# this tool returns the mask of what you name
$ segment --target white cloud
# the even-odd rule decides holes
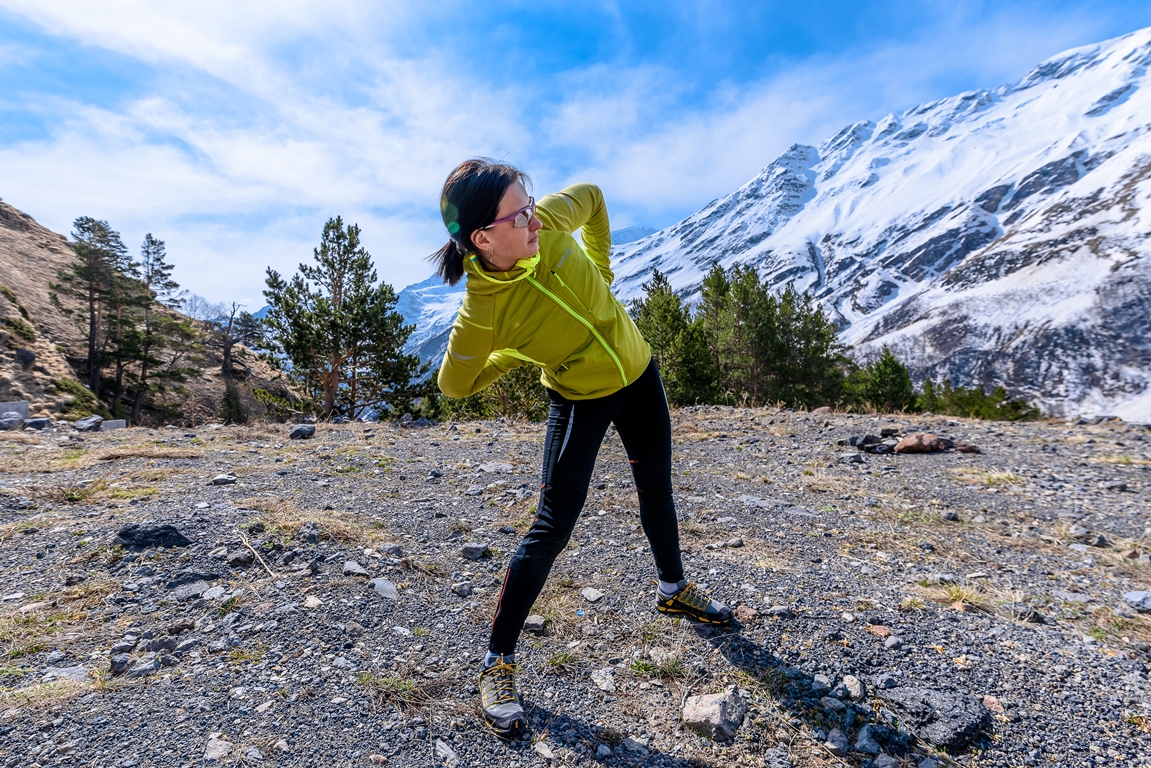
[[[0,148],[0,175],[8,201],[64,233],[78,214],[106,218],[134,244],[148,231],[165,240],[185,287],[217,301],[239,297],[259,304],[265,265],[288,273],[309,256],[329,215],[359,223],[382,276],[398,288],[431,273],[422,257],[444,240],[435,202],[444,176],[461,158],[481,154],[506,158],[532,172],[541,193],[576,178],[598,181],[608,192],[615,223],[666,225],[736,188],[796,140],[815,144],[848,123],[951,94],[955,80],[990,86],[1017,78],[1041,59],[1094,35],[1104,22],[1082,16],[1026,20],[1004,13],[978,20],[958,12],[919,39],[877,49],[859,49],[784,65],[757,83],[718,85],[703,104],[694,101],[684,72],[664,66],[591,66],[548,79],[518,71],[505,82],[486,82],[469,62],[476,51],[452,49],[435,27],[453,16],[452,5],[428,10],[410,3],[337,3],[134,2],[78,3],[61,0],[0,0],[0,6],[31,20],[49,33],[131,57],[149,69],[148,90],[103,107],[42,95],[21,104],[52,127],[48,135]],[[620,21],[611,35],[627,35]]]

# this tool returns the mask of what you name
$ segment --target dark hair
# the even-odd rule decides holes
[[[447,283],[454,285],[464,276],[464,257],[476,250],[471,238],[474,232],[495,220],[501,199],[509,187],[518,181],[528,187],[531,182],[524,173],[509,164],[499,163],[487,158],[474,158],[463,162],[450,173],[443,187],[440,204],[442,217],[450,238],[448,243],[427,258],[436,264],[436,273]]]

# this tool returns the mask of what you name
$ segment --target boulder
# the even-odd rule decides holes
[[[300,424],[293,428],[289,435],[289,439],[298,440],[307,439],[313,437],[316,431],[315,426],[310,424]]]
[[[1140,613],[1151,613],[1151,592],[1145,591],[1132,591],[1124,594],[1123,598],[1126,604]]]
[[[962,749],[978,736],[979,732],[990,725],[990,714],[974,696],[917,687],[897,687],[877,693],[883,701],[918,738],[936,747],[943,748],[950,752]]]
[[[13,411],[0,413],[0,431],[18,431],[24,428],[25,424],[25,419],[20,413]]]
[[[23,370],[28,371],[36,361],[36,355],[31,351],[24,348],[18,348],[16,351],[16,360]]]
[[[52,422],[51,418],[47,417],[39,417],[35,418],[29,418],[24,420],[24,426],[29,429],[37,430],[38,431],[46,429],[51,426]]]
[[[132,523],[122,527],[112,544],[134,549],[140,549],[162,547],[182,547],[189,546],[193,542],[180,533],[176,527],[170,524],[150,523]]]
[[[683,708],[682,717],[684,723],[688,728],[701,735],[719,741],[731,741],[741,726],[749,708],[734,686],[729,686],[722,693],[688,697]]]
[[[345,561],[342,571],[343,575],[348,576],[359,576],[368,577],[370,574],[366,569],[357,562],[353,560]]]
[[[300,525],[296,532],[295,536],[301,543],[308,544],[317,544],[320,540],[320,533],[317,522],[309,521]]]
[[[894,447],[894,452],[902,454],[925,453],[930,453],[943,451],[950,447],[949,442],[931,433],[913,433],[902,438]]]
[[[72,425],[77,431],[85,432],[92,431],[99,431],[104,420],[101,416],[95,415],[91,415],[73,422]]]
[[[383,578],[375,578],[368,583],[380,597],[389,600],[394,600],[398,599],[398,592],[396,586],[390,580]]]
[[[462,558],[469,560],[478,560],[482,558],[491,546],[487,543],[479,542],[469,542],[464,545],[461,551]]]

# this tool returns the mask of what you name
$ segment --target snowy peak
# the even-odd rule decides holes
[[[640,294],[653,269],[659,269],[684,296],[692,297],[712,264],[751,263],[775,286],[793,283],[817,296],[841,326],[841,339],[865,358],[887,344],[909,363],[917,377],[950,378],[959,385],[1005,386],[1056,413],[1110,413],[1151,423],[1151,88],[1146,87],[1151,55],[1151,28],[1069,51],[1042,62],[1017,83],[968,92],[848,126],[815,147],[795,144],[743,186],[667,229],[615,246],[616,293],[625,301]]]

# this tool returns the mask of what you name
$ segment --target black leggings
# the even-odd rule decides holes
[[[493,623],[489,651],[500,654],[512,653],[529,611],[543,587],[554,560],[565,547],[584,504],[598,451],[610,423],[614,423],[627,453],[639,499],[640,519],[655,559],[660,580],[678,583],[683,577],[677,522],[671,487],[671,429],[667,402],[656,364],[653,360],[641,377],[623,389],[599,399],[571,401],[550,390],[551,405],[545,439],[541,494],[535,521],[511,559]]]

